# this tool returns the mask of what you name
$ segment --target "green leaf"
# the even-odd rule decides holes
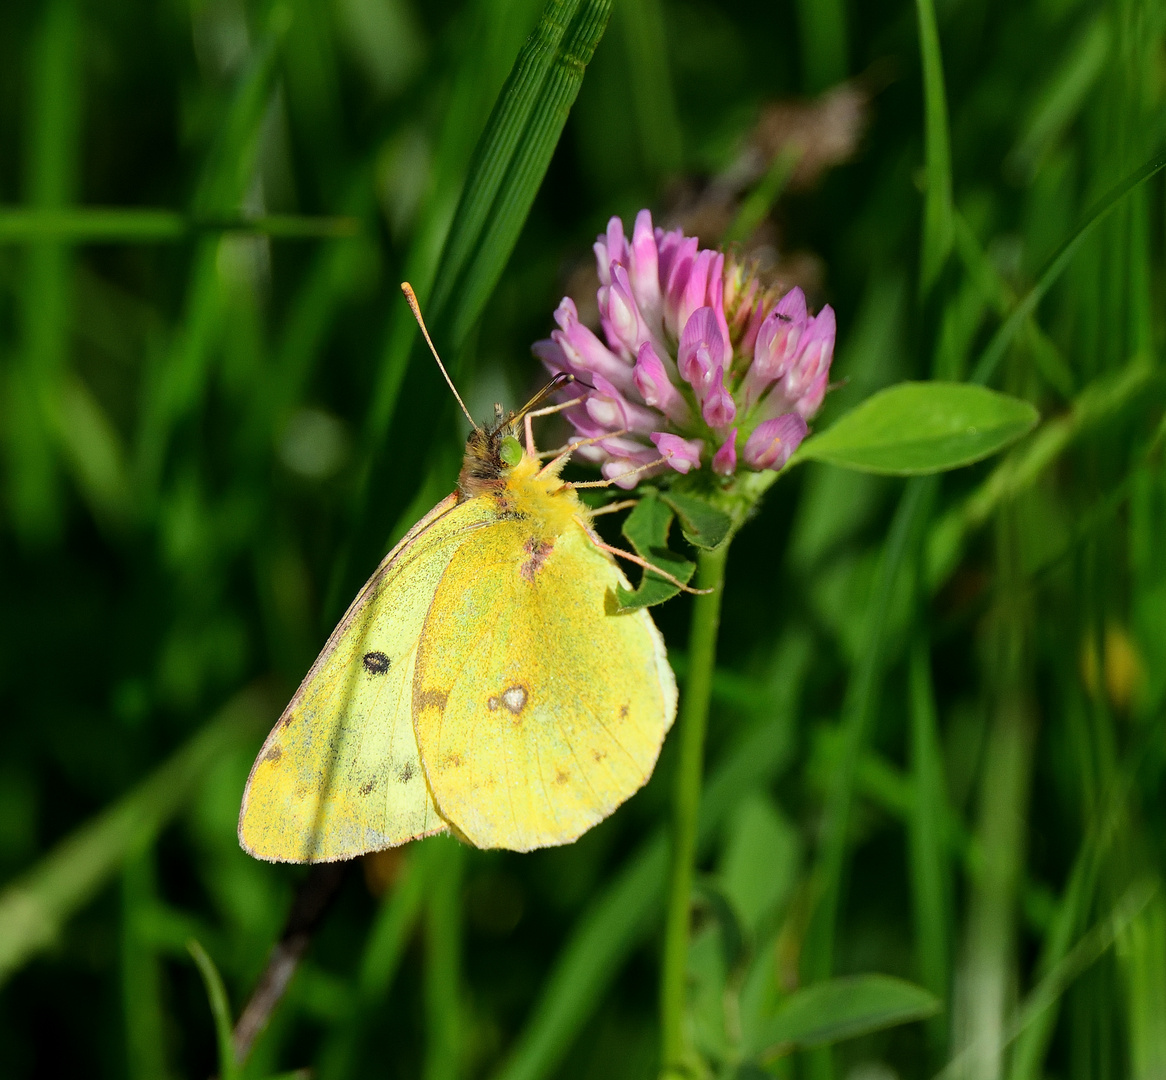
[[[766,792],[758,791],[744,797],[734,812],[726,829],[717,876],[750,934],[754,936],[769,923],[795,888],[799,867],[799,838],[796,829],[789,823],[771,797]]]
[[[932,1016],[940,1009],[940,1001],[923,988],[891,976],[872,974],[831,979],[795,992],[779,1008],[776,1014],[759,1030],[747,1052],[751,1056],[774,1057],[792,1050],[824,1045]]]
[[[637,504],[624,523],[622,531],[639,556],[685,583],[689,581],[695,569],[695,564],[668,549],[668,535],[673,516],[672,511],[654,496],[644,496]],[[669,599],[680,591],[676,585],[645,569],[639,586],[634,592],[619,588],[617,592],[618,610],[622,612],[657,604]]]
[[[729,516],[698,497],[669,491],[661,494],[660,498],[675,511],[679,518],[685,539],[695,546],[704,549],[713,549],[722,543],[730,531],[732,522]]]
[[[1029,431],[1040,419],[1036,410],[1024,401],[972,384],[933,382],[905,382],[874,394],[824,432],[810,437],[799,447],[794,460],[818,460],[861,471],[899,475],[921,475],[957,468],[992,455]]]

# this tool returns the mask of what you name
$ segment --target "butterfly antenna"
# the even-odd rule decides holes
[[[576,376],[569,373],[557,373],[549,383],[540,390],[517,412],[510,418],[509,422],[514,423],[523,418],[548,397],[562,388],[577,381]]]
[[[402,282],[401,287],[416,320],[436,362],[460,407],[475,430],[481,430],[463,401],[439,356],[424,322],[416,296],[409,282]]]

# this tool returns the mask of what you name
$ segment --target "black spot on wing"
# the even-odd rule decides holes
[[[374,651],[364,654],[362,661],[365,670],[371,675],[383,675],[389,670],[390,664],[390,659],[385,653],[378,651]]]

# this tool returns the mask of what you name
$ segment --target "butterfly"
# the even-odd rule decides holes
[[[677,689],[662,637],[645,608],[619,612],[614,593],[629,585],[612,554],[647,563],[603,543],[591,526],[593,514],[559,474],[573,447],[544,464],[534,447],[530,419],[564,407],[533,408],[572,378],[560,375],[522,410],[505,416],[497,405],[494,426],[476,426],[439,359],[408,284],[402,286],[437,363],[472,425],[456,490],[426,514],[386,556],[348,609],[257,755],[244,792],[239,821],[239,842],[251,855],[271,861],[316,862],[346,859],[449,830],[475,846],[523,851],[570,842],[610,814],[648,780],[676,712]]]

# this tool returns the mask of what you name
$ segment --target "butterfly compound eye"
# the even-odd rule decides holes
[[[502,463],[508,467],[515,467],[520,461],[523,453],[521,445],[514,436],[506,436],[501,440],[499,448],[499,456]]]

